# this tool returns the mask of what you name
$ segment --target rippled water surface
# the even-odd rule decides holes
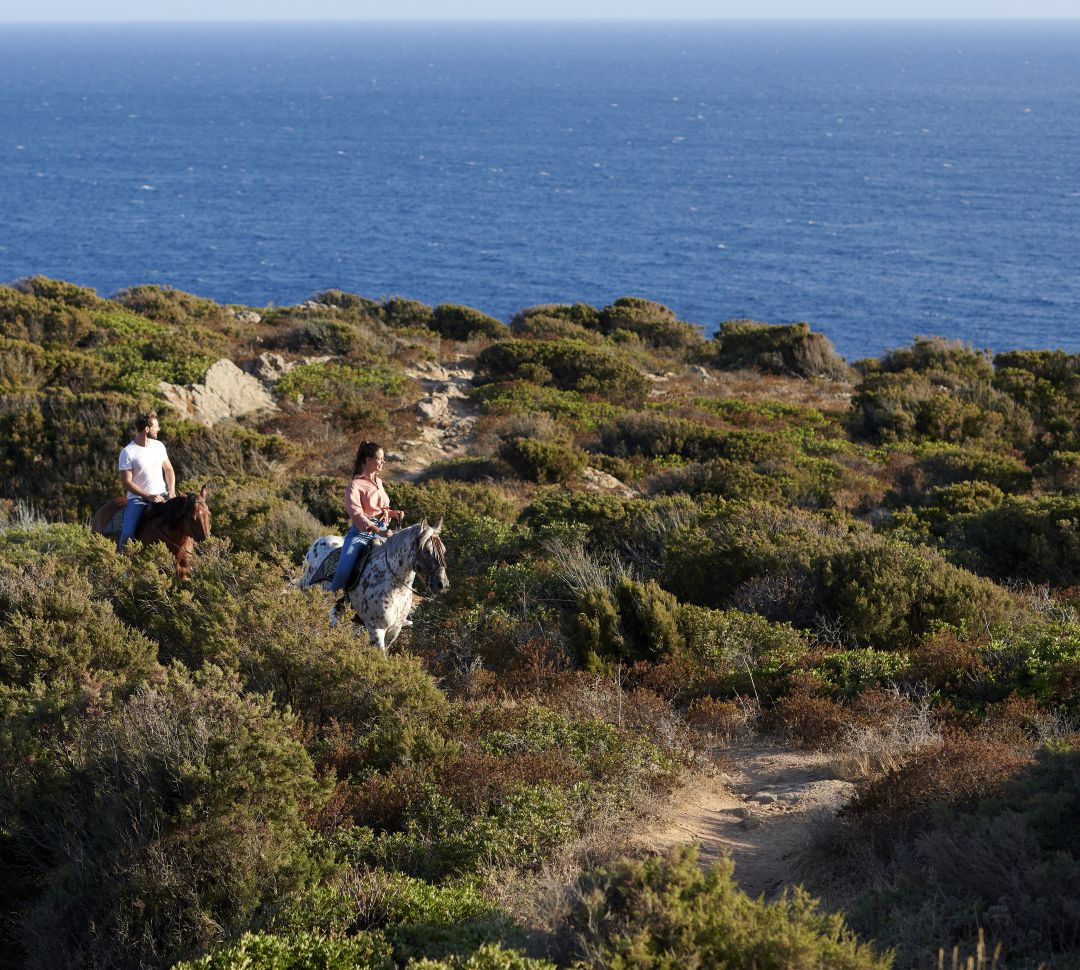
[[[581,300],[600,305],[627,293],[656,299],[711,330],[724,319],[808,320],[852,359],[909,342],[915,334],[943,333],[997,349],[1080,345],[1080,25],[712,24],[423,24],[0,28],[0,281],[40,272],[95,287],[104,294],[144,281],[167,284],[220,300],[259,304],[297,302],[323,287],[473,305],[504,319],[530,303]]]

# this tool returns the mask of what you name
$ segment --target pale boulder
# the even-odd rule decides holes
[[[161,382],[159,390],[172,409],[182,416],[209,426],[225,421],[254,414],[276,411],[277,407],[271,394],[257,378],[245,373],[230,360],[221,358],[209,368],[202,383],[184,386]]]

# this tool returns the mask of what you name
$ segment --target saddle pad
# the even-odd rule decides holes
[[[330,551],[324,559],[320,563],[316,571],[309,581],[309,585],[314,585],[324,581],[328,582],[332,579],[341,555],[341,549],[337,548]]]
[[[119,536],[122,531],[125,511],[121,506],[115,513],[108,526],[103,534],[108,536],[115,535]]]

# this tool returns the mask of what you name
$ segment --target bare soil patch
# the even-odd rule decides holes
[[[659,817],[645,824],[635,839],[641,846],[661,851],[682,843],[699,842],[701,863],[710,864],[726,853],[735,861],[735,881],[751,896],[775,897],[787,887],[802,882],[803,857],[818,828],[852,797],[854,784],[836,777],[833,755],[774,746],[748,746],[723,751],[724,770],[714,776],[698,774],[688,779],[666,804]]]

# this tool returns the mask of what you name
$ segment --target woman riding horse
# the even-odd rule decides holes
[[[342,547],[339,561],[331,583],[331,591],[346,589],[359,556],[372,542],[375,536],[387,538],[393,534],[389,524],[395,517],[400,524],[405,511],[392,509],[380,475],[385,461],[384,449],[375,442],[363,441],[358,448],[354,462],[352,477],[345,491],[345,507],[351,523]]]

